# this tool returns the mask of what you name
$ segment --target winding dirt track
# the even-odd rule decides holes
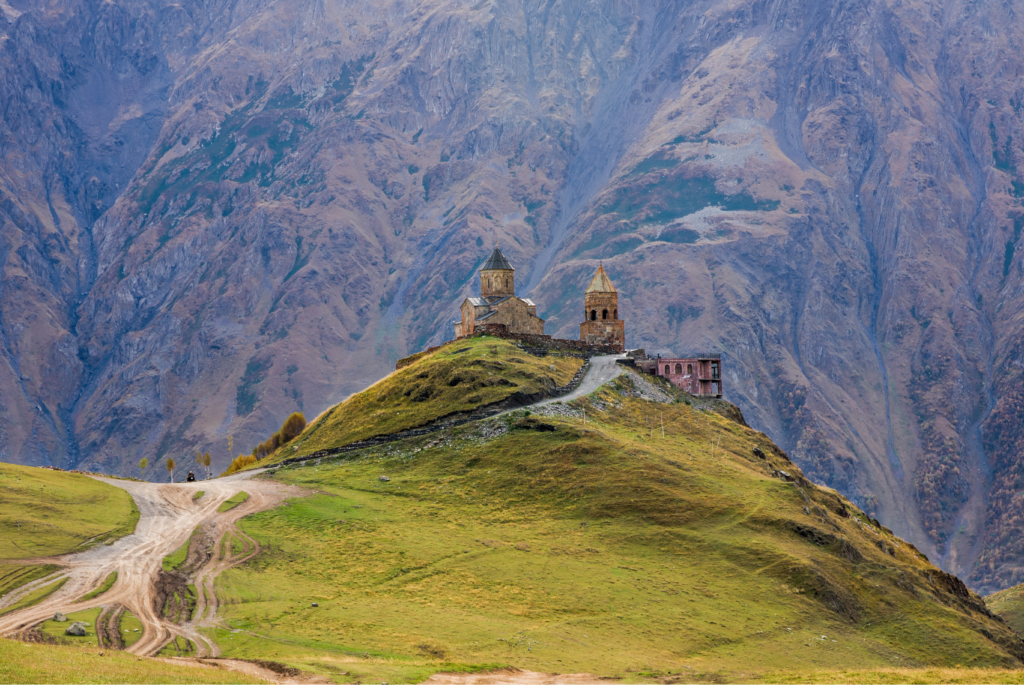
[[[96,477],[101,481],[126,490],[134,499],[140,511],[140,518],[135,533],[107,546],[101,546],[82,553],[28,560],[23,563],[55,563],[63,567],[60,571],[23,587],[3,598],[2,606],[10,604],[37,588],[61,578],[68,578],[62,588],[38,604],[0,617],[0,636],[13,636],[33,628],[58,612],[67,614],[100,606],[123,605],[143,623],[143,636],[126,651],[143,656],[154,656],[177,635],[195,642],[198,656],[219,656],[219,648],[196,629],[216,624],[217,599],[213,589],[214,580],[219,573],[259,553],[259,545],[236,528],[236,524],[242,517],[278,506],[287,498],[302,495],[302,490],[272,481],[252,478],[259,470],[213,480],[179,484],[152,484]],[[191,621],[181,626],[159,615],[155,606],[156,586],[163,558],[183,545],[196,527],[203,525],[211,532],[215,543],[213,556],[194,576],[199,599]],[[117,581],[108,592],[87,601],[75,601],[101,585],[112,571],[118,571]],[[223,560],[218,558],[221,541],[231,534],[244,542],[241,554],[232,555],[230,542],[224,546],[228,552]],[[241,491],[249,493],[249,500],[226,512],[217,513],[219,505]],[[196,502],[192,497],[200,490],[206,494]]]

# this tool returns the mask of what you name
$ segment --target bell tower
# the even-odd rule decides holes
[[[514,269],[496,245],[494,250],[489,258],[480,270],[481,286],[481,295],[484,299],[514,297]]]
[[[602,265],[600,265],[584,295],[584,320],[580,325],[580,340],[591,344],[617,347],[621,351],[625,351],[624,338],[624,321],[619,318],[617,292]]]

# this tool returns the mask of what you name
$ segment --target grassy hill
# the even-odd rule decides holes
[[[0,463],[0,596],[26,583],[46,575],[57,568],[51,564],[26,565],[8,562],[80,551],[132,533],[139,518],[139,513],[131,497],[124,491],[83,475]]]
[[[215,631],[226,656],[272,658],[343,681],[416,682],[439,670],[471,670],[503,665],[549,672],[584,672],[634,682],[769,680],[910,682],[916,679],[1022,681],[1021,672],[940,670],[946,668],[1017,668],[1024,645],[973,593],[833,491],[810,484],[766,436],[708,407],[691,405],[668,387],[624,376],[584,401],[552,407],[553,417],[523,411],[326,460],[321,465],[280,468],[271,477],[308,488],[314,494],[244,520],[243,529],[264,547],[258,558],[221,576],[218,585],[225,621],[235,632]],[[375,414],[390,423],[407,387],[395,377],[351,401],[362,436],[382,432],[373,423]],[[464,372],[446,356],[425,359],[400,373],[421,391],[445,393],[447,374]],[[494,376],[511,367],[504,344],[475,343],[472,359],[503,361]],[[344,404],[324,416],[344,432],[347,416]],[[660,394],[676,397],[669,405],[642,399]],[[323,446],[334,444],[324,432],[315,435]],[[438,400],[435,415],[451,409]]]
[[[504,400],[516,393],[527,395],[550,391],[569,382],[582,366],[582,360],[555,356],[540,358],[526,353],[506,341],[490,337],[476,337],[456,345],[449,345],[432,353],[418,355],[415,363],[386,377],[366,390],[329,409],[311,423],[299,437],[262,461],[261,466],[366,439],[419,427],[444,416]]]
[[[986,604],[991,611],[1004,619],[1010,627],[1020,635],[1024,635],[1024,585],[1018,585],[985,597]]]
[[[234,671],[213,667],[205,667],[194,664],[177,664],[151,659],[141,659],[131,654],[96,648],[94,644],[88,647],[33,644],[0,638],[0,683],[233,683],[262,683],[266,681]]]

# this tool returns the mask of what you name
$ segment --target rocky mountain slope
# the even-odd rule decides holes
[[[395,358],[445,338],[487,247],[497,238],[554,334],[573,335],[585,280],[602,259],[619,288],[629,344],[657,353],[710,347],[725,352],[729,396],[814,477],[837,488],[983,592],[1019,581],[1024,552],[1010,534],[1024,512],[1017,494],[1021,428],[1022,227],[1020,6],[996,2],[763,0],[478,2],[427,0],[0,0],[0,459],[131,472],[133,463],[210,450],[221,468],[230,460],[227,439],[246,452],[296,408],[312,415],[388,372]]]

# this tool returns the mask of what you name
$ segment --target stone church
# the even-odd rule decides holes
[[[480,270],[481,297],[467,297],[460,307],[461,321],[454,322],[455,339],[472,335],[478,332],[499,330],[514,335],[544,336],[544,320],[536,316],[536,306],[533,301],[515,296],[514,269],[497,246]],[[584,321],[580,325],[580,342],[585,346],[611,347],[621,352],[625,349],[624,323],[618,316],[617,292],[601,264],[584,294]]]
[[[455,338],[472,335],[479,325],[502,324],[509,333],[539,335],[544,334],[544,320],[536,316],[536,304],[530,300],[516,297],[514,290],[514,268],[496,246],[490,257],[480,270],[481,286],[481,296],[467,298],[461,305],[461,322],[455,322]]]

